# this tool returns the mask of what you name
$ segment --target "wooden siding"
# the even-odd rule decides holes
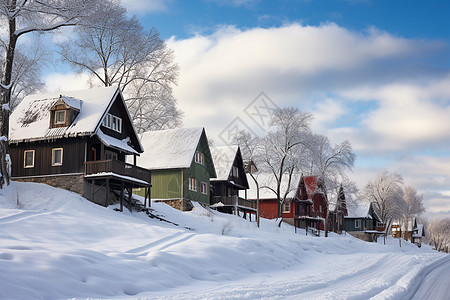
[[[181,190],[182,192],[182,171],[178,169],[172,170],[156,170],[152,171],[152,182],[151,195],[152,199],[181,199],[182,197]],[[145,191],[141,190],[139,191],[135,191],[134,193],[141,196],[145,196]]]
[[[184,169],[183,172],[184,183],[183,186],[183,198],[188,199],[194,201],[201,202],[210,205],[210,177],[207,166],[197,163],[193,160],[189,169]],[[189,178],[193,178],[197,179],[198,186],[197,187],[197,191],[193,191],[189,190],[189,186],[188,182]],[[207,183],[207,194],[202,194],[200,188],[202,182]]]
[[[85,143],[86,139],[82,138],[74,138],[72,139],[59,139],[52,141],[45,141],[14,144],[10,144],[10,152],[12,163],[12,177],[36,176],[43,175],[65,174],[76,173],[83,173],[83,168],[85,148]],[[63,148],[63,161],[61,166],[52,166],[52,148]],[[24,150],[35,150],[35,154],[34,167],[30,168],[24,168]]]
[[[120,94],[118,94],[116,100],[115,98],[111,107],[107,113],[111,114],[122,119],[122,132],[120,133],[111,129],[105,127],[101,124],[101,130],[106,134],[116,138],[120,140],[130,137],[133,147],[137,150],[139,150],[139,143],[134,133],[132,122],[128,117],[126,112],[126,108],[120,98]],[[100,121],[103,122],[103,119]]]
[[[260,216],[264,218],[271,219],[276,219],[278,215],[278,208],[277,199],[265,199],[261,201],[260,202]],[[294,218],[295,206],[296,202],[292,202],[291,204],[290,211],[282,214],[283,219],[284,218]]]

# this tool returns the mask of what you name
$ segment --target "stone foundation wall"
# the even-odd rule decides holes
[[[84,178],[82,174],[78,175],[65,175],[51,176],[33,177],[29,177],[15,178],[12,180],[23,182],[29,182],[42,183],[47,184],[54,187],[64,189],[83,195],[84,189]]]
[[[161,202],[165,203],[170,206],[178,210],[183,211],[190,211],[194,208],[190,200],[184,199],[166,200],[160,199],[162,200],[154,200],[154,202]]]
[[[374,242],[374,239],[373,235],[369,234],[364,233],[366,232],[358,231],[348,231],[346,232],[353,236],[364,241],[370,242]]]

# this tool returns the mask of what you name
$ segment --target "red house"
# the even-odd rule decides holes
[[[293,179],[294,183],[289,191],[285,201],[282,206],[282,216],[284,221],[297,227],[306,228],[315,228],[318,230],[324,230],[324,223],[327,213],[327,200],[323,182],[316,176],[311,176],[303,177],[303,175],[298,179]],[[260,201],[259,212],[261,217],[269,219],[276,219],[278,210],[277,199],[275,194],[272,190],[276,184],[269,174],[260,174],[258,178],[260,197]],[[256,185],[251,181],[249,181],[250,187],[248,191],[248,199],[256,200]],[[287,184],[282,184],[282,190],[286,190]]]

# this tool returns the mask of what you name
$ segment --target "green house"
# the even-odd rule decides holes
[[[137,164],[142,167],[151,170],[152,176],[152,182],[151,197],[154,201],[165,202],[173,207],[183,210],[192,210],[192,201],[203,203],[209,206],[210,202],[210,178],[215,178],[216,174],[206,134],[204,128],[182,128],[156,131],[150,131],[143,134],[141,141],[145,151],[138,159]],[[135,193],[142,196],[144,191],[135,190]]]

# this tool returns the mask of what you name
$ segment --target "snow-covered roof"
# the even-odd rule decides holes
[[[371,219],[372,218],[370,214],[369,215],[370,203],[358,203],[360,204],[349,206],[347,206],[348,214],[349,215],[344,218],[367,218]]]
[[[204,128],[198,127],[200,128],[184,128],[144,132],[142,136],[141,141],[146,151],[138,158],[138,165],[151,170],[160,169],[166,169],[189,168],[191,164],[202,134]]]
[[[276,195],[270,188],[276,190],[276,185],[277,185],[275,177],[271,174],[267,173],[258,173],[254,175],[258,182],[259,186],[259,199],[276,199]],[[253,179],[247,174],[247,179],[249,184],[249,188],[247,191],[247,199],[257,199],[257,192],[256,185]],[[290,186],[289,192],[286,199],[290,199],[294,198],[301,175],[297,174],[298,175],[293,175]],[[284,176],[281,185],[281,190],[286,191],[288,184],[288,176]],[[245,192],[241,192],[243,196]]]
[[[416,228],[413,229],[418,232],[414,233],[413,232],[413,237],[420,237],[425,236],[424,231],[424,225],[422,224],[418,224]]]
[[[9,138],[10,142],[16,142],[53,139],[57,138],[81,136],[97,134],[102,141],[106,144],[133,153],[138,153],[137,151],[124,142],[103,134],[99,129],[104,114],[108,111],[116,97],[121,92],[117,87],[111,86],[78,91],[71,91],[63,94],[57,93],[42,94],[32,95],[25,97],[10,116],[10,123]],[[66,127],[50,128],[50,110],[57,102],[62,100],[67,105],[79,111],[79,113],[71,125]]]
[[[97,132],[98,139],[99,138],[102,142],[102,143],[109,147],[115,148],[121,150],[126,150],[126,151],[131,153],[138,154],[138,152],[130,146],[129,145],[130,138],[128,136],[126,139],[122,140],[117,139],[111,136],[104,134],[100,128]]]
[[[61,98],[59,93],[45,94],[32,95],[25,97],[10,116],[10,130],[9,137],[10,141],[25,140],[44,139],[51,130],[49,127],[50,121],[50,108]],[[68,102],[69,105],[80,109],[80,113],[74,121],[72,125],[64,128],[64,135],[67,136],[85,134],[92,134],[96,129],[105,111],[106,111],[114,96],[118,91],[117,87],[104,87],[100,88],[69,92],[70,97],[63,96],[63,100]]]
[[[230,173],[238,150],[238,146],[231,145],[233,146],[219,146],[210,148],[216,171],[217,177],[216,179],[212,179],[211,181],[226,181],[228,178]]]

